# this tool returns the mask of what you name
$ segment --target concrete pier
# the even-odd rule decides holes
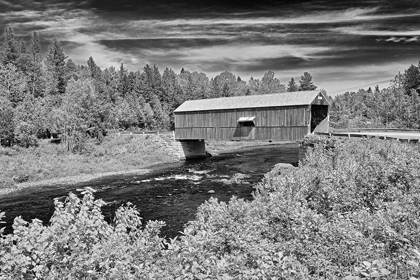
[[[204,158],[206,157],[205,142],[204,140],[180,140],[181,146],[186,159],[191,159]]]

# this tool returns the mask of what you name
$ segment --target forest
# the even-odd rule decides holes
[[[412,65],[407,68],[403,73],[398,73],[391,82],[389,87],[380,90],[377,85],[373,91],[370,87],[367,89],[360,89],[356,92],[348,92],[335,96],[335,98],[330,100],[332,104],[330,113],[331,117],[331,126],[337,128],[394,128],[418,130],[420,127],[420,101],[419,97],[420,89],[420,61],[418,66]]]
[[[59,135],[71,152],[82,152],[83,146],[87,139],[96,139],[100,142],[110,130],[149,130],[173,128],[173,110],[186,100],[193,99],[274,93],[279,92],[316,89],[308,72],[304,73],[298,83],[292,78],[286,86],[277,79],[272,71],[265,73],[261,80],[252,78],[246,83],[240,77],[226,71],[210,79],[204,73],[192,72],[182,69],[179,74],[166,67],[162,74],[156,65],[145,65],[142,70],[128,71],[122,63],[119,68],[111,67],[101,70],[91,56],[85,65],[77,65],[66,55],[59,41],[55,37],[51,41],[46,55],[41,54],[40,39],[37,32],[32,32],[30,42],[25,42],[16,36],[12,27],[7,27],[4,32],[0,49],[0,141],[3,146],[19,145],[25,147],[36,146],[39,139]]]
[[[89,57],[85,65],[76,65],[66,54],[56,37],[51,40],[46,56],[41,53],[40,38],[36,31],[32,32],[30,42],[26,42],[16,36],[12,27],[7,27],[4,32],[0,49],[0,144],[4,146],[18,145],[25,147],[36,146],[39,139],[59,136],[70,152],[82,152],[87,139],[96,139],[99,143],[110,130],[142,130],[173,129],[173,111],[186,100],[193,99],[263,94],[279,92],[317,89],[310,73],[304,72],[297,83],[292,77],[287,84],[282,84],[273,71],[269,71],[260,79],[251,77],[247,83],[238,76],[226,71],[210,79],[205,74],[182,69],[177,73],[166,67],[161,74],[158,66],[146,64],[142,70],[130,71],[121,64],[119,68],[111,67],[104,69],[99,68],[93,58]],[[331,98],[331,125],[336,128],[361,127],[385,127],[419,129],[420,117],[419,109],[420,73],[419,66],[412,65],[402,73],[398,73],[387,88],[380,90],[378,86],[353,92],[347,92]]]

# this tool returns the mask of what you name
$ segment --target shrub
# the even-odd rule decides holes
[[[256,188],[253,201],[247,201],[233,197],[227,204],[212,198],[199,207],[195,220],[188,223],[180,237],[168,241],[158,236],[163,223],[155,222],[142,223],[137,210],[129,205],[119,208],[112,224],[106,223],[100,211],[103,201],[94,199],[92,189],[83,190],[83,199],[71,193],[65,202],[55,201],[56,209],[49,226],[44,226],[38,219],[28,223],[19,218],[14,219],[14,235],[0,236],[0,279],[55,279],[59,278],[108,279],[351,279],[418,279],[420,275],[420,219],[418,215],[420,206],[419,178],[420,162],[419,147],[394,141],[318,139],[298,168],[288,168],[279,172],[278,168],[267,174],[264,179]]]

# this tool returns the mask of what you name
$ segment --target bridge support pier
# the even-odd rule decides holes
[[[195,159],[208,157],[207,156],[205,148],[205,141],[203,140],[180,140],[181,146],[186,159]]]

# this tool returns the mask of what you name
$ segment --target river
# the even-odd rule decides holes
[[[144,221],[153,220],[160,220],[166,223],[161,234],[166,237],[174,237],[182,231],[185,223],[194,219],[198,206],[211,197],[214,197],[221,201],[228,201],[233,195],[251,201],[254,187],[276,163],[289,163],[296,166],[298,161],[298,144],[292,144],[272,145],[246,148],[203,159],[149,167],[153,171],[143,175],[122,175],[98,179],[84,183],[68,186],[64,185],[43,187],[28,188],[0,198],[0,212],[6,212],[5,227],[6,234],[12,232],[11,224],[16,216],[20,216],[27,221],[36,218],[47,224],[54,211],[53,199],[57,197],[64,197],[69,193],[88,186],[97,190],[95,197],[100,198],[109,203],[102,209],[107,221],[112,221],[115,210],[122,204],[130,202],[138,208]]]

